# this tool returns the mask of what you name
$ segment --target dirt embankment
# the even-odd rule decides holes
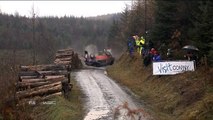
[[[153,115],[157,120],[169,120],[173,119],[180,120],[192,120],[197,119],[213,120],[213,82],[211,77],[213,73],[213,68],[198,67],[195,72],[188,72],[181,74],[170,76],[160,76],[162,77],[152,75],[152,66],[144,67],[141,58],[137,55],[132,60],[127,54],[123,54],[117,63],[107,69],[108,75],[119,82],[119,83],[128,87],[135,93],[140,97],[140,99],[144,101],[147,107]]]

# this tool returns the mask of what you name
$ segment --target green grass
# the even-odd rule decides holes
[[[62,98],[64,97],[59,96],[52,99],[49,101],[55,101],[56,104],[50,105],[41,105],[37,107],[33,110],[33,118],[37,120],[82,120],[84,115],[82,100],[81,99],[82,95],[80,90],[76,84],[75,80],[74,82],[74,86],[70,95],[68,96],[71,96],[67,99]]]

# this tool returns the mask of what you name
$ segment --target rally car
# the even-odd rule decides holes
[[[99,54],[93,57],[92,55],[90,58],[90,59],[85,61],[85,64],[89,66],[101,67],[102,66],[112,65],[114,62],[114,58],[110,52],[106,51],[104,52],[99,52]]]

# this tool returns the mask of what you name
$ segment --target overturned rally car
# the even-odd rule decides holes
[[[114,58],[110,52],[106,51],[104,52],[99,52],[99,54],[95,56],[92,56],[91,54],[90,58],[86,58],[85,63],[86,65],[91,66],[100,67],[104,66],[111,65],[114,63]]]

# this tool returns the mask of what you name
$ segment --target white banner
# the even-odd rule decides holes
[[[195,69],[194,65],[194,61],[166,61],[162,62],[153,62],[153,75],[172,75],[185,72],[186,71],[194,71]]]

